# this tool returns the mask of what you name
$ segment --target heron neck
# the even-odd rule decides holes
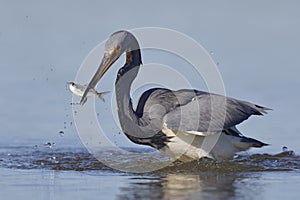
[[[126,55],[126,63],[118,72],[118,74],[115,85],[117,105],[118,107],[118,112],[119,118],[123,131],[130,130],[138,120],[138,118],[134,112],[131,100],[130,95],[131,86],[138,73],[141,62],[140,50],[133,50],[135,51],[127,52]]]

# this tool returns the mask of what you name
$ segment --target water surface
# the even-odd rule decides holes
[[[0,185],[0,194],[8,199],[32,198],[43,199],[80,199],[84,198],[93,199],[197,199],[272,199],[280,197],[289,198],[297,198],[300,185],[300,158],[291,151],[286,151],[275,155],[263,154],[244,155],[236,156],[232,161],[218,162],[207,159],[188,163],[175,162],[171,165],[157,171],[146,173],[129,173],[116,170],[111,167],[117,163],[125,168],[138,170],[145,163],[161,159],[161,163],[166,162],[158,152],[156,158],[151,159],[142,157],[130,160],[130,152],[142,152],[153,151],[148,149],[128,149],[127,153],[117,154],[107,150],[98,151],[107,164],[112,161],[110,168],[97,160],[83,148],[64,148],[46,146],[28,146],[10,147],[1,146],[0,151],[0,172],[1,176]]]

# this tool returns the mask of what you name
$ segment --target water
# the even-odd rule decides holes
[[[272,199],[280,197],[289,198],[294,198],[298,196],[298,189],[300,185],[300,157],[295,155],[293,151],[285,151],[275,155],[265,154],[241,155],[236,157],[232,161],[218,162],[206,159],[189,163],[176,162],[160,170],[143,174],[122,172],[108,167],[97,160],[83,148],[51,148],[26,146],[10,147],[0,147],[0,173],[1,177],[0,184],[0,194],[8,199],[30,198],[34,196],[38,199],[80,199],[84,198],[93,199],[176,199],[258,199]],[[152,162],[156,159],[162,159],[158,152],[157,157],[148,160],[142,157],[139,162],[129,162],[130,152],[115,155],[113,159],[109,157],[114,152],[102,150],[98,152],[108,163],[114,160],[118,160],[118,164],[126,168],[138,168],[143,166],[143,162]],[[135,152],[145,152],[149,149],[126,149]]]

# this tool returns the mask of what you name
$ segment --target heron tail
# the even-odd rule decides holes
[[[264,146],[268,146],[269,144],[261,142],[261,141],[248,137],[242,135],[240,131],[235,127],[232,127],[224,131],[224,133],[229,136],[231,136],[231,141],[233,145],[237,148],[241,150],[245,150],[251,147],[254,147],[259,148]]]

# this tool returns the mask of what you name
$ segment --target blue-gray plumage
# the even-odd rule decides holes
[[[97,71],[88,86],[81,100],[82,105],[84,103],[87,93],[94,88],[101,78],[114,62],[126,51],[126,63],[118,72],[115,84],[119,120],[123,131],[129,139],[135,143],[152,146],[169,155],[184,161],[194,160],[204,156],[214,158],[219,160],[231,158],[237,152],[246,150],[251,147],[260,147],[268,145],[257,140],[243,136],[235,126],[248,118],[252,115],[262,115],[269,109],[264,107],[220,95],[194,90],[186,89],[175,91],[162,88],[154,88],[144,92],[140,98],[136,109],[133,108],[130,96],[130,91],[131,85],[138,73],[140,66],[142,63],[139,45],[135,37],[130,33],[126,31],[118,31],[111,35],[106,44],[102,61]],[[202,148],[206,139],[212,138],[217,134],[219,134],[218,140],[213,144],[209,150]]]

